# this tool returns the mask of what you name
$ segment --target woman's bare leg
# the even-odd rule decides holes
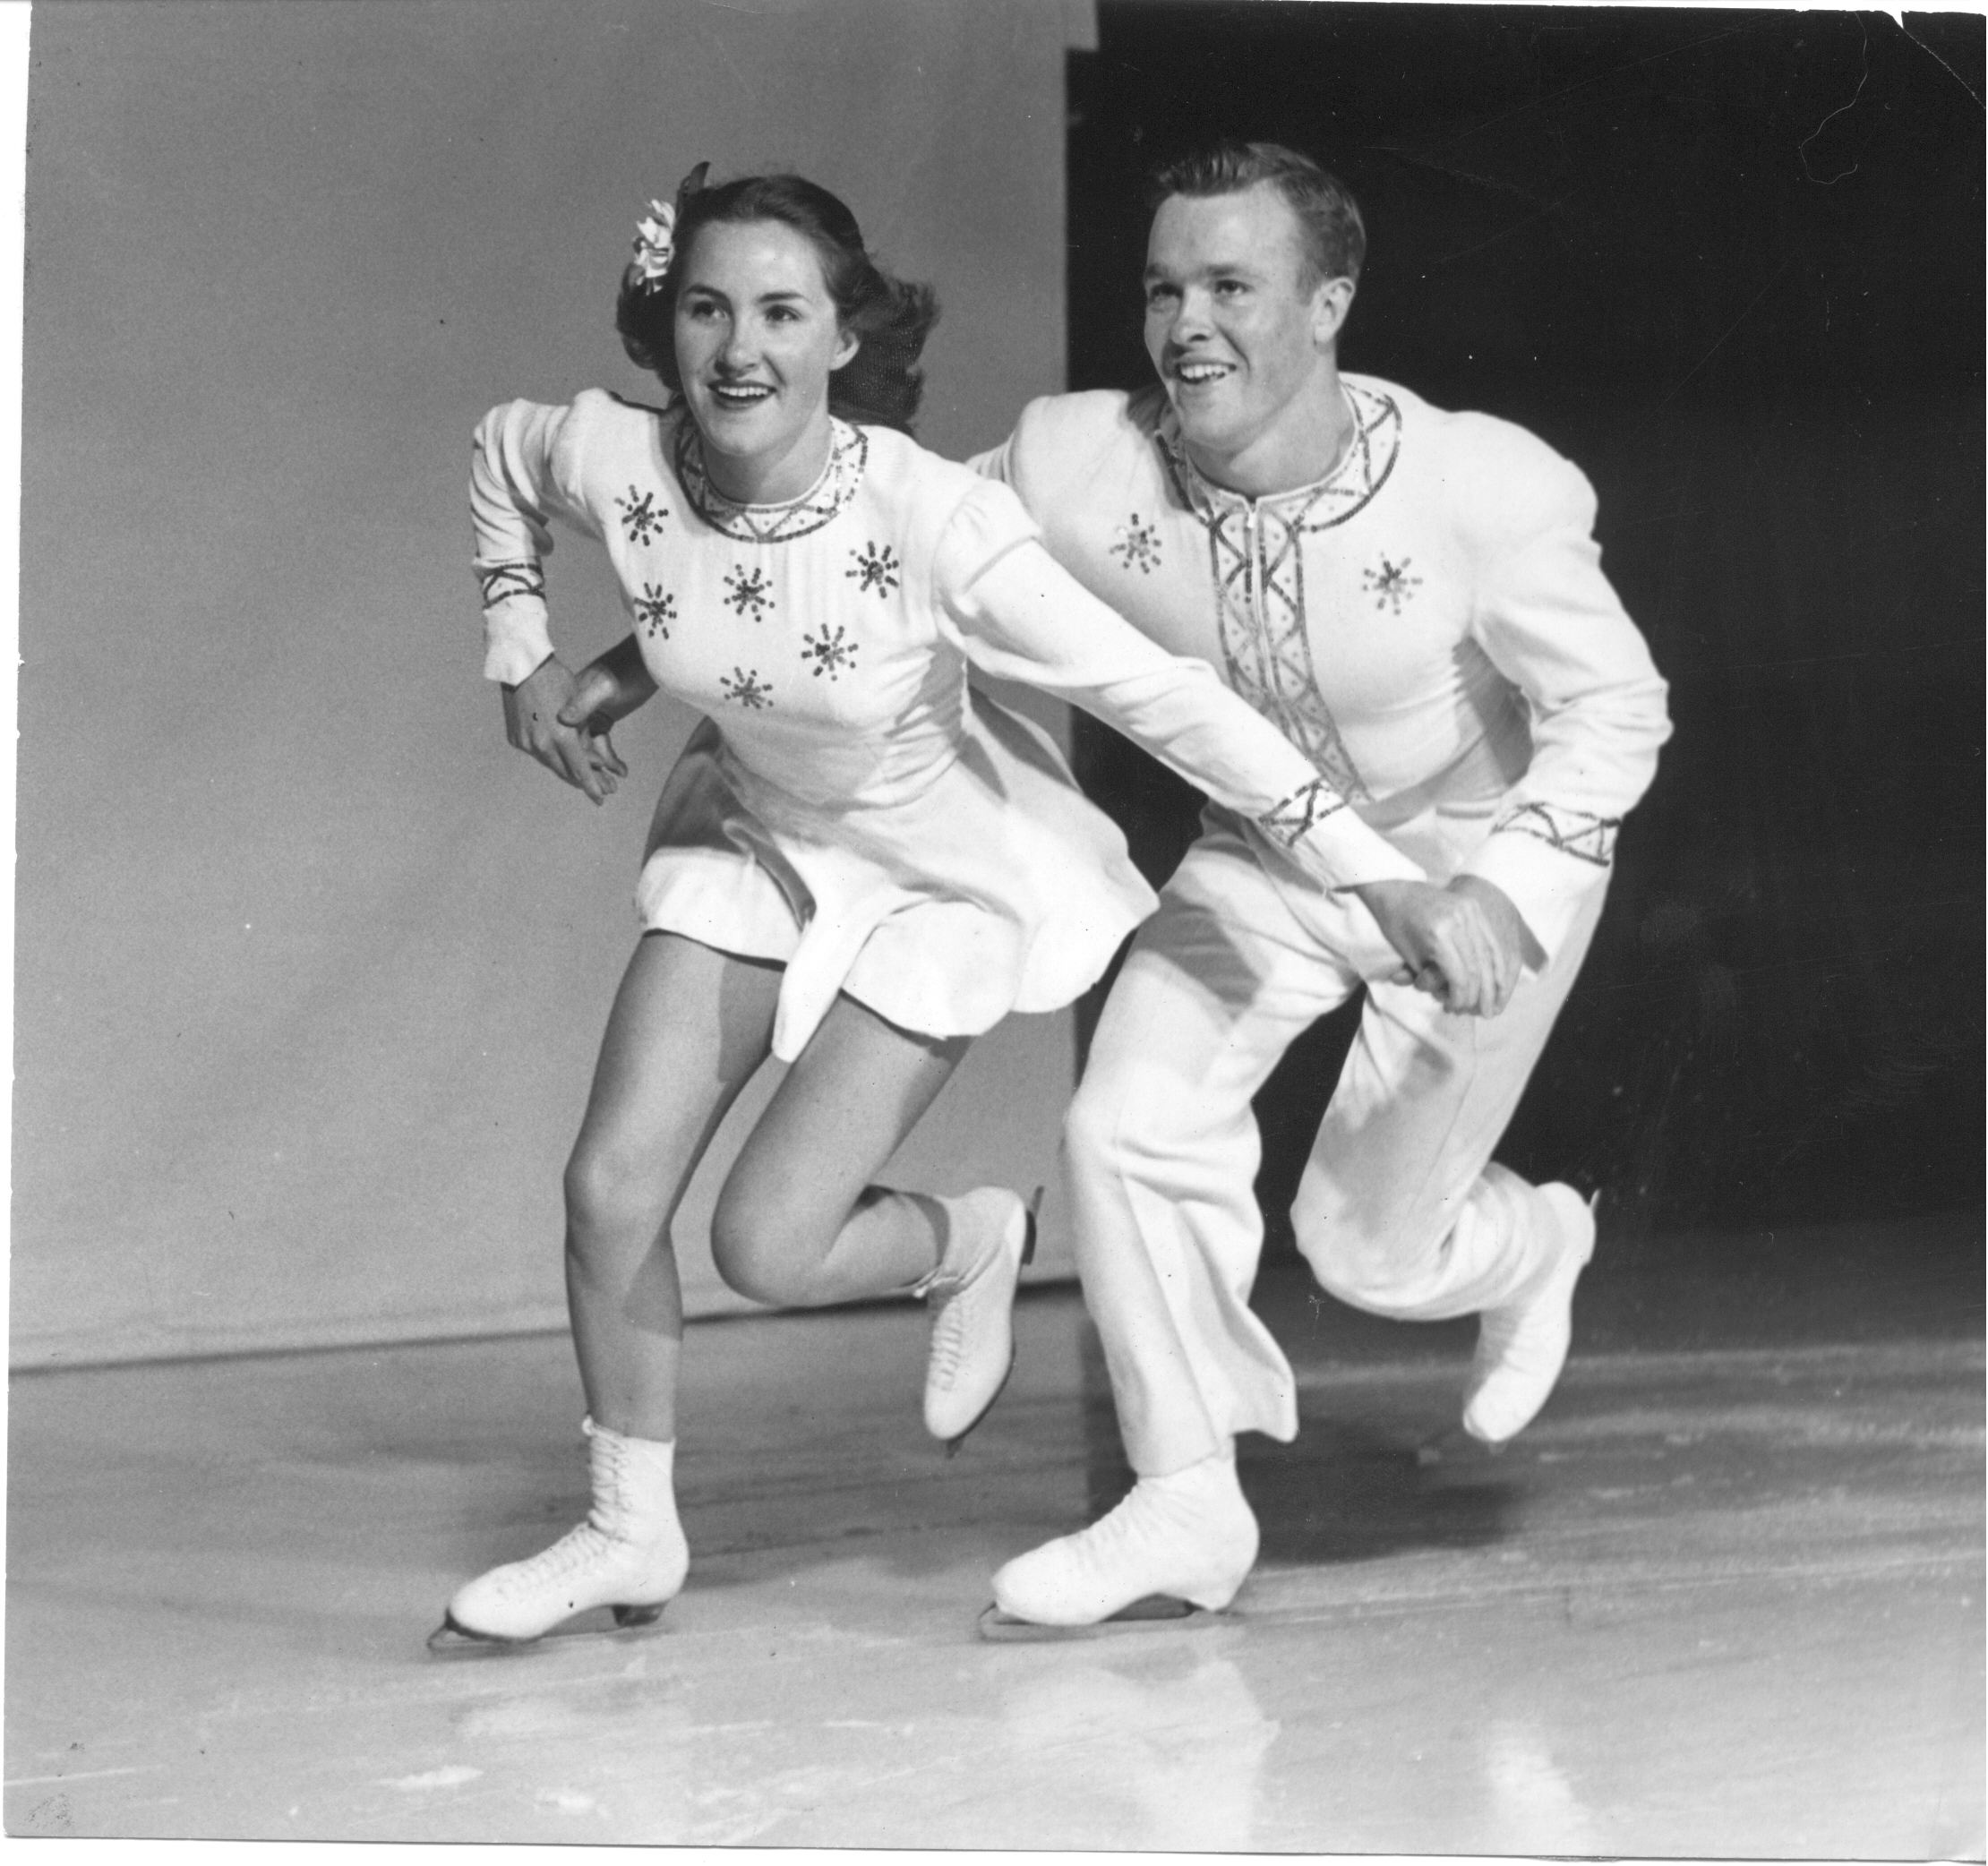
[[[926,1429],[955,1449],[991,1407],[1013,1365],[1012,1300],[1033,1236],[1029,1213],[1014,1190],[992,1186],[946,1199],[879,1187],[873,1179],[938,1092],[969,1047],[965,1038],[936,1039],[905,1031],[846,997],[839,998],[764,1113],[722,1192],[713,1225],[713,1252],[728,1282],[761,1301],[810,1306],[896,1293],[924,1293],[931,1308],[931,1334],[923,1405]]]
[[[682,1332],[681,1291],[667,1228],[693,1170],[729,1105],[768,1051],[780,968],[730,956],[669,934],[644,937],[626,971],[608,1021],[587,1108],[566,1173],[566,1271],[573,1335],[587,1404],[592,1505],[586,1520],[536,1555],[492,1569],[456,1590],[435,1642],[471,1639],[530,1642],[576,1613],[605,1605],[622,1626],[652,1623],[684,1583],[690,1550],[675,1510],[673,1477],[677,1378]]]
[[[589,1413],[596,1423],[629,1436],[666,1442],[676,1436],[676,1387],[682,1332],[681,1282],[667,1228],[696,1166],[733,1100],[767,1054],[782,972],[777,965],[730,956],[673,934],[651,933],[638,943],[608,1020],[586,1114],[566,1171],[566,1280],[574,1341]]]
[[[838,998],[763,1114],[728,1177],[714,1219],[713,1250],[729,1283],[761,1301],[814,1306],[905,1290],[938,1263],[950,1229],[947,1204],[926,1195],[892,1191],[870,1183],[949,1079],[970,1044],[970,1038],[933,1038],[901,1029],[845,996]]]

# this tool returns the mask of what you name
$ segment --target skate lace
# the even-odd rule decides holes
[[[949,1388],[959,1368],[968,1331],[966,1301],[973,1288],[972,1275],[947,1287],[942,1285],[924,1292],[934,1311],[929,1360],[929,1380],[941,1388]]]
[[[605,1537],[619,1539],[612,1521],[603,1518],[626,1519],[633,1506],[630,1479],[630,1459],[626,1442],[616,1434],[589,1427],[589,1472],[594,1499],[588,1526]]]
[[[1001,1261],[1008,1242],[1008,1229],[999,1228],[969,1270],[948,1269],[942,1263],[911,1287],[911,1295],[927,1300],[932,1310],[932,1329],[928,1365],[928,1383],[939,1391],[949,1390],[959,1369],[971,1327],[970,1304],[979,1299],[977,1293]],[[1039,1188],[1035,1200],[1024,1208],[1024,1223],[1032,1224],[1041,1195]]]
[[[616,1435],[588,1427],[590,1474],[595,1500],[587,1519],[538,1554],[510,1566],[504,1577],[505,1591],[528,1591],[560,1581],[621,1549],[633,1548],[633,1539],[619,1527],[630,1514],[630,1460],[625,1444]]]
[[[590,1521],[577,1526],[537,1555],[510,1565],[501,1578],[505,1592],[528,1591],[560,1580],[598,1560],[608,1552],[613,1539]]]

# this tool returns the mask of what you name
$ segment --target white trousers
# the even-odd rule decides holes
[[[1141,1476],[1164,1476],[1221,1451],[1241,1430],[1290,1441],[1298,1431],[1295,1380],[1286,1357],[1248,1305],[1264,1237],[1254,1186],[1261,1147],[1250,1101],[1296,1036],[1367,985],[1362,1024],[1315,1143],[1291,1214],[1298,1242],[1322,1286],[1353,1306],[1400,1319],[1435,1320],[1478,1312],[1510,1297],[1538,1263],[1555,1219],[1530,1185],[1490,1160],[1577,973],[1603,904],[1598,886],[1545,972],[1526,975],[1498,1019],[1449,1015],[1428,994],[1386,982],[1401,963],[1357,896],[1321,893],[1212,814],[1212,824],[1168,885],[1111,990],[1065,1132],[1079,1271],[1106,1357],[1129,1462]],[[1482,823],[1430,825],[1441,847],[1418,851],[1435,874],[1452,869]]]

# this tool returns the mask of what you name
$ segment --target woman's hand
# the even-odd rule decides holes
[[[514,748],[530,755],[563,781],[583,791],[596,806],[615,791],[617,777],[626,775],[626,768],[614,753],[604,723],[598,732],[562,716],[570,709],[580,683],[555,655],[551,655],[518,685],[502,689],[502,707],[507,740]],[[593,708],[578,712],[578,721],[589,721]]]
[[[1505,1008],[1527,963],[1545,959],[1521,916],[1502,891],[1475,877],[1459,877],[1446,887],[1412,881],[1377,882],[1353,888],[1367,906],[1404,964],[1393,982],[1410,984],[1435,997],[1452,1014],[1495,1017]]]

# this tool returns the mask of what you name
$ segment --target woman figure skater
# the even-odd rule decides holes
[[[493,1569],[455,1593],[436,1640],[529,1641],[587,1609],[609,1605],[621,1626],[652,1622],[684,1583],[689,1555],[673,1498],[681,1297],[668,1226],[694,1168],[731,1102],[769,1053],[792,1065],[723,1186],[711,1228],[715,1263],[730,1286],[758,1302],[806,1307],[897,1293],[928,1297],[933,1318],[923,1413],[930,1432],[955,1447],[996,1398],[1011,1365],[1013,1291],[1033,1245],[1033,1213],[1005,1187],[941,1199],[870,1183],[981,1032],[1014,1010],[1046,1012],[1077,997],[1154,903],[1112,825],[1081,796],[1050,741],[967,687],[967,666],[1047,689],[1093,711],[1232,807],[1280,826],[1294,859],[1320,872],[1367,833],[1283,736],[1196,663],[1152,646],[1053,564],[1014,495],[909,440],[934,297],[879,271],[843,201],[797,175],[754,176],[706,188],[701,167],[643,226],[617,304],[625,348],[671,391],[660,411],[590,389],[566,407],[505,403],[476,430],[471,492],[488,649],[510,740],[599,802],[626,774],[607,729],[661,688],[707,714],[663,789],[637,887],[641,934],[614,1001],[565,1185],[568,1305],[586,1400],[593,1503],[587,1520],[536,1557]],[[556,517],[606,546],[636,629],[577,678],[552,654],[542,568]]]

